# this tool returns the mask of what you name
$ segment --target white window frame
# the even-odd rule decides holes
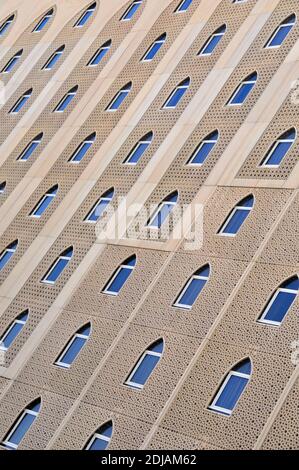
[[[244,101],[241,102],[243,103],[232,103],[232,102],[237,94],[238,94],[241,88],[246,85],[251,84],[255,85],[257,82],[257,78],[256,80],[250,79],[252,80],[245,80],[240,83],[227,103],[228,106],[242,106],[245,102],[248,97],[248,94],[246,97]],[[253,87],[252,87],[249,93],[252,91]]]
[[[18,60],[22,55],[22,52],[17,52],[14,56],[10,58],[10,59],[6,64],[4,68],[2,69],[1,73],[5,73],[7,74],[11,72],[10,70],[7,70],[13,61],[16,59]]]
[[[28,144],[20,155],[17,160],[18,161],[25,163],[29,160],[27,159],[25,160],[21,158],[26,154],[26,153],[29,149],[32,144],[40,144],[41,140],[42,139],[33,139],[32,141],[28,143]],[[34,149],[30,156],[34,153],[35,149]]]
[[[91,146],[94,142],[94,140],[90,139],[85,139],[85,140],[81,142],[81,143],[75,151],[70,160],[69,159],[69,163],[76,164],[80,164],[82,160],[84,157],[80,160],[79,161],[75,161],[74,159],[79,153],[85,144],[91,144]],[[87,153],[90,147],[89,147],[86,152]]]
[[[62,56],[64,51],[64,49],[60,51],[58,50],[54,51],[53,53],[46,62],[42,68],[42,70],[46,70],[47,71],[52,69],[52,67],[50,68],[48,68],[48,66],[54,58],[54,57],[58,56]]]
[[[152,139],[147,139],[149,140],[143,139],[142,139],[138,141],[128,155],[124,161],[123,164],[127,165],[134,166],[138,164],[138,162],[131,162],[129,161],[130,159],[138,149],[141,145],[147,144],[149,147],[150,143],[151,145]],[[147,147],[144,152],[145,153],[148,147]]]
[[[151,62],[159,51],[165,42],[166,41],[166,37],[165,39],[159,39],[155,40],[147,50],[143,56],[141,60],[141,62]],[[161,46],[157,52],[156,53],[154,57],[150,59],[146,59],[146,56],[149,54],[156,44],[161,44]]]
[[[30,93],[26,92],[20,97],[11,109],[9,113],[10,114],[18,114],[31,96],[32,92]],[[16,110],[21,102],[21,100],[22,102],[25,98],[27,98],[25,102],[21,108],[21,109],[20,109],[16,111]]]
[[[124,101],[130,92],[131,90],[131,88],[127,87],[128,88],[123,88],[117,92],[117,93],[109,104],[107,108],[106,109],[107,112],[117,112]],[[113,106],[113,105],[124,92],[126,95],[124,99],[119,106],[115,109],[110,108]]]
[[[268,320],[264,317],[266,317],[269,311],[276,300],[280,292],[289,293],[293,295],[293,294],[298,295],[298,290],[285,288],[279,287],[275,292],[272,297],[272,298],[268,303],[261,317],[257,320],[258,322],[259,323],[268,324],[276,326],[280,326],[283,320],[281,322],[270,320]],[[296,297],[295,297],[291,305],[288,309],[285,315],[287,314],[288,310],[289,310],[296,299]]]
[[[5,183],[4,181],[1,185],[0,183],[0,195],[3,194],[4,194],[6,188],[6,184],[3,183]],[[2,189],[2,184],[3,184],[3,188]]]
[[[278,45],[274,45],[272,46],[270,45],[272,41],[278,33],[279,33],[280,29],[291,26],[292,27],[294,26],[296,22],[296,18],[295,21],[292,23],[285,23],[278,25],[278,26],[270,37],[265,46],[263,46],[267,49],[275,49],[280,48],[284,41],[284,40]],[[291,28],[288,33],[287,35],[291,32]]]
[[[126,385],[139,389],[143,389],[152,372],[151,372],[146,381],[145,384],[139,384],[135,382],[132,382],[131,379],[134,375],[143,361],[144,358],[148,355],[159,357],[160,360],[164,352],[157,352],[149,350],[146,350],[139,359],[131,372],[125,382],[125,386]]]
[[[108,204],[112,201],[112,198],[105,197],[101,197],[94,205],[86,217],[85,216],[84,222],[87,223],[95,224],[98,222],[99,218],[95,221],[93,220],[89,220],[89,218],[94,211],[97,206],[103,201],[106,202],[107,200],[107,208]]]
[[[69,350],[71,346],[75,341],[76,338],[81,338],[85,339],[85,342],[80,350],[78,354],[79,354],[81,350],[82,350],[86,343],[89,338],[89,335],[79,333],[75,333],[66,346],[55,362],[55,365],[68,369],[70,368],[72,364],[65,363],[60,360],[63,358],[63,357]]]
[[[218,33],[213,33],[210,37],[206,43],[203,47],[201,52],[197,55],[202,56],[209,56],[213,54],[215,48],[210,52],[206,53],[204,52],[211,42],[212,42],[213,38],[218,36],[222,37],[224,36],[226,31]],[[220,43],[218,42],[216,46],[215,47]]]
[[[195,274],[190,277],[185,286],[177,298],[177,299],[173,305],[175,307],[191,310],[194,304],[191,305],[185,304],[180,303],[180,300],[184,295],[188,289],[193,280],[198,279],[196,280],[201,280],[205,281],[205,285],[208,281],[210,276],[206,276],[198,275]],[[202,291],[201,289],[201,292],[198,294],[199,296]],[[204,285],[202,289],[206,286]]]
[[[59,256],[55,261],[53,265],[51,266],[47,272],[43,277],[41,281],[43,283],[47,284],[54,285],[62,273],[62,271],[56,279],[55,281],[51,281],[47,280],[47,278],[49,275],[55,268],[61,259],[62,260],[66,260],[70,261],[72,257],[73,256],[60,255]]]
[[[123,287],[124,285],[124,283],[121,287],[118,292],[110,291],[109,288],[113,283],[116,278],[122,269],[126,269],[132,271],[134,270],[135,266],[127,265],[128,264],[123,264],[119,266],[110,280],[107,285],[103,290],[102,292],[109,295],[117,296]]]
[[[174,106],[168,106],[168,104],[171,100],[175,94],[179,89],[184,89],[187,91],[190,85],[190,81],[189,84],[185,85],[177,85],[167,99],[162,108],[163,109],[175,109],[177,106],[179,102]],[[182,99],[183,95],[182,97],[179,99]]]
[[[235,213],[240,210],[247,211],[250,213],[253,207],[239,206],[235,206],[231,213],[226,220],[218,233],[218,235],[222,236],[231,237],[235,237],[238,233],[242,226],[245,221],[244,219],[244,221],[237,232],[235,233],[224,233],[225,228],[226,228],[232,219]]]
[[[286,139],[280,138],[276,140],[272,148],[266,157],[264,161],[260,166],[260,167],[273,168],[278,168],[282,162],[282,161],[286,155],[289,151],[291,147],[294,143],[296,138],[295,136],[295,139]],[[276,149],[279,145],[281,143],[291,143],[291,145],[287,151],[283,158],[279,164],[268,164],[267,162],[270,160]]]
[[[28,414],[35,416],[37,419],[39,412],[37,411],[33,411],[27,408],[22,412],[22,414],[21,415],[9,433],[7,438],[3,441],[4,446],[7,447],[11,448],[16,449],[18,448],[19,444],[17,445],[13,443],[12,444],[9,440],[14,433],[15,432],[25,416]],[[25,435],[24,435],[20,442],[21,442]],[[28,431],[30,428],[27,430]]]
[[[16,252],[17,248],[17,245],[16,248],[5,248],[1,254],[0,255],[0,262],[1,262],[3,258],[4,258],[7,253],[12,253],[12,255]],[[3,269],[9,261],[12,258],[10,257],[9,259],[2,268]]]
[[[194,151],[191,157],[187,163],[187,166],[199,167],[203,165],[204,165],[205,161],[202,163],[192,163],[192,160],[194,160],[196,156],[205,144],[214,144],[208,155],[209,155],[211,151],[213,151],[214,146],[217,144],[218,140],[219,139],[204,139]]]
[[[32,32],[33,33],[38,33],[42,31],[43,30],[38,30],[39,27],[45,19],[49,19],[53,16],[53,12],[51,13],[46,13],[37,24],[34,28]],[[46,26],[46,25],[48,22],[44,25]]]
[[[54,198],[55,198],[56,194],[55,192],[55,194],[47,192],[48,193],[45,193],[29,215],[30,217],[39,218],[43,215],[43,213],[40,215],[36,215],[35,213],[40,207],[43,203],[46,198],[51,197],[52,199],[48,206],[49,206]]]
[[[221,412],[226,415],[230,416],[233,412],[235,407],[232,410],[221,407],[215,405],[217,402],[222,393],[226,386],[232,376],[241,377],[247,379],[247,383],[245,387],[246,387],[251,377],[251,374],[247,374],[231,370],[228,374],[220,388],[209,407],[210,410]],[[237,401],[235,406],[236,406],[243,393],[245,389],[244,389],[240,395]]]
[[[106,51],[105,56],[110,49],[111,47],[111,45],[107,46],[103,46],[98,49],[91,58],[87,64],[88,67],[97,67],[100,65],[98,64],[94,64],[92,63],[95,58],[102,52],[100,51],[106,50],[107,52]]]
[[[144,0],[133,0],[131,4],[129,5],[127,9],[124,13],[121,18],[121,21],[130,21],[132,18],[133,17],[127,18],[126,17],[135,4],[137,4],[141,5],[143,1]]]
[[[95,12],[96,6],[93,8],[92,9],[90,5],[90,7],[86,8],[74,25],[74,27],[79,28],[85,27],[86,23],[85,21],[84,24],[80,25],[81,20],[82,20],[87,13],[92,12],[93,14],[94,10]]]
[[[85,450],[89,450],[92,445],[95,441],[96,440],[101,440],[108,443],[106,448],[107,448],[111,440],[111,437],[108,437],[99,433],[94,433],[94,435],[93,435],[85,448]]]
[[[174,13],[185,13],[191,5],[193,3],[191,2],[187,9],[181,10],[181,8],[183,5],[185,1],[186,0],[182,0],[176,9]]]
[[[162,223],[160,227],[156,226],[157,225],[153,225],[152,226],[153,222],[158,214],[163,208],[164,206],[168,206],[170,205],[174,207],[177,203],[177,202],[170,201],[166,201],[164,200],[158,205],[150,219],[147,225],[147,227],[153,230],[160,230],[162,226],[165,222],[166,220],[169,216],[173,209],[172,207],[164,221]]]
[[[58,113],[62,113],[67,109],[59,109],[69,96],[76,96],[77,91],[78,89],[75,91],[71,92],[67,92],[60,101],[57,105],[54,110],[54,112]]]
[[[6,338],[9,334],[15,325],[16,324],[20,324],[24,326],[26,324],[27,320],[28,317],[24,320],[15,319],[4,334],[1,338],[0,341],[0,350],[5,351],[6,351],[9,349],[4,346],[4,342]]]
[[[8,18],[8,19],[4,21],[0,27],[0,37],[3,30],[4,29],[8,26],[14,21],[14,16],[12,19]]]

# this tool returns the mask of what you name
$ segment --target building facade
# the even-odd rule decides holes
[[[299,320],[298,316],[299,266],[298,234],[299,129],[299,5],[297,0],[103,0],[88,3],[84,0],[5,0],[0,5],[0,232],[0,448],[5,449],[299,449]]]

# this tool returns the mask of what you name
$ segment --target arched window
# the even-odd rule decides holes
[[[93,67],[97,66],[108,52],[111,47],[112,42],[113,41],[109,40],[103,44],[96,52],[92,57],[87,64],[87,66],[92,67]]]
[[[218,234],[228,236],[235,236],[238,232],[245,221],[249,215],[254,205],[254,199],[253,195],[249,195],[237,204],[232,211],[218,232]]]
[[[201,166],[205,161],[213,149],[218,140],[219,134],[217,130],[215,130],[203,139],[199,145],[196,148],[187,162],[187,165],[194,166]]]
[[[135,267],[136,263],[136,255],[133,255],[130,257],[121,264],[113,274],[104,288],[102,292],[106,294],[117,296],[120,291],[132,273]]]
[[[279,326],[281,324],[297,297],[299,289],[299,279],[297,274],[286,281],[282,283],[278,289],[273,293],[271,297],[263,311],[258,321],[258,322],[270,324],[275,326]]]
[[[172,109],[176,108],[176,107],[186,92],[190,85],[190,78],[188,77],[176,86],[175,88],[167,99],[163,106],[164,109]]]
[[[114,97],[108,106],[107,105],[106,111],[117,111],[127,96],[130,92],[132,87],[132,82],[130,82],[124,86]]]
[[[165,221],[173,209],[177,202],[178,197],[178,193],[179,192],[175,191],[169,195],[159,204],[157,208],[154,212],[147,224],[148,227],[154,229],[159,229]]]
[[[188,9],[192,3],[193,0],[181,0],[178,6],[175,10],[175,13],[182,13],[188,10]]]
[[[23,49],[21,49],[9,60],[5,66],[1,71],[1,73],[7,73],[11,72],[22,55],[23,53]]]
[[[176,307],[187,309],[191,309],[205,285],[209,279],[210,273],[210,268],[209,263],[195,272],[187,282],[178,296],[176,300],[173,305]]]
[[[36,33],[41,31],[46,25],[52,17],[54,12],[54,10],[52,9],[48,11],[37,24],[33,30],[34,31],[31,31]]]
[[[43,133],[40,133],[28,144],[17,159],[19,161],[27,161],[31,156],[35,150],[41,142],[43,137]]]
[[[92,436],[84,447],[84,450],[105,450],[108,446],[112,436],[113,428],[113,424],[111,420],[100,427]]]
[[[131,3],[131,4],[127,9],[121,18],[121,21],[127,21],[131,20],[141,5],[143,0],[136,0]]]
[[[0,271],[5,267],[16,251],[18,246],[18,240],[15,240],[15,241],[9,244],[0,254]]]
[[[4,35],[7,31],[12,23],[15,17],[15,15],[11,15],[10,17],[3,22],[0,26],[0,37]]]
[[[1,183],[0,184],[0,195],[3,194],[4,194],[6,187],[6,181],[5,181]]]
[[[10,110],[9,113],[12,114],[17,114],[24,106],[31,96],[33,90],[31,88],[22,95],[13,106]]]
[[[164,343],[163,339],[159,339],[150,346],[142,355],[139,359],[126,380],[124,384],[134,388],[143,389],[147,380],[148,380],[153,371],[157,365],[163,353],[164,347]]]
[[[265,167],[269,167],[274,168],[279,167],[283,159],[293,144],[296,138],[296,128],[291,128],[286,132],[279,137],[273,144],[268,151],[261,163],[260,166]]]
[[[65,45],[62,45],[50,56],[44,65],[43,64],[42,70],[49,70],[53,68],[58,61],[62,55],[65,49]]]
[[[91,324],[87,322],[87,324],[80,328],[73,336],[69,341],[64,349],[57,359],[55,363],[58,366],[65,368],[69,368],[75,360],[81,351],[83,347],[89,338],[91,329]]]
[[[2,445],[7,448],[12,450],[16,450],[37,417],[39,413],[41,405],[41,400],[42,399],[38,398],[26,407],[21,413],[18,417],[9,431],[2,442]]]
[[[208,409],[227,415],[231,415],[239,400],[247,385],[249,381],[251,376],[251,372],[252,368],[250,359],[248,358],[239,363],[231,369],[222,383]]]
[[[74,27],[79,28],[84,26],[88,21],[93,14],[96,8],[96,2],[95,2],[89,6],[83,13],[74,25]]]
[[[95,132],[90,135],[80,144],[72,155],[69,160],[69,162],[76,163],[80,163],[80,162],[84,157],[94,142],[96,138],[96,132]]]
[[[54,112],[59,112],[61,113],[65,111],[65,110],[74,98],[75,97],[78,90],[78,85],[77,85],[67,92],[57,105],[54,110]]]
[[[157,54],[165,42],[168,34],[164,33],[156,39],[148,49],[144,55],[141,60],[144,62],[148,62],[153,60],[153,59]]]
[[[202,56],[211,55],[224,35],[226,31],[226,25],[224,24],[215,31],[208,39],[198,53],[198,55]]]
[[[44,213],[55,197],[58,191],[58,185],[55,185],[47,191],[42,197],[34,208],[30,214],[31,217],[40,218],[42,215]]]
[[[153,138],[153,132],[149,132],[140,139],[137,143],[132,149],[126,158],[123,163],[129,165],[136,165],[139,161],[151,143]]]
[[[280,47],[294,26],[296,22],[296,15],[292,14],[282,22],[280,24],[273,33],[265,45],[265,48],[276,48]]]
[[[87,222],[92,223],[96,223],[102,215],[112,200],[114,195],[114,188],[111,188],[102,195],[101,197],[92,208],[91,210],[85,218],[84,221]]]
[[[16,338],[20,333],[28,319],[29,315],[29,310],[27,309],[17,316],[15,319],[9,326],[5,331],[0,338],[0,349],[4,351],[7,351]]]
[[[249,94],[251,92],[255,85],[258,77],[256,72],[254,72],[247,77],[240,83],[227,103],[227,105],[231,106],[242,105],[245,101]]]
[[[73,255],[73,247],[71,246],[66,250],[60,254],[60,255],[55,261],[47,272],[42,279],[42,282],[45,283],[50,284],[54,284],[62,273],[70,261]]]

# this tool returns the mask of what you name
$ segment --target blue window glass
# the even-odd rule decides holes
[[[221,228],[218,233],[221,235],[233,236],[237,234],[243,224],[249,215],[253,207],[254,201],[253,196],[248,196],[235,207],[224,224]]]
[[[294,127],[287,132],[282,135],[272,146],[266,155],[261,164],[261,166],[270,167],[278,167],[281,163],[283,159],[293,144],[296,138],[296,131]]]
[[[117,93],[111,102],[106,109],[108,111],[114,111],[118,110],[121,105],[129,93],[131,89],[132,85],[131,81],[129,84],[128,84],[122,89]]]
[[[65,47],[64,45],[62,46],[54,52],[46,62],[42,68],[44,70],[49,70],[53,68],[60,58],[64,51]]]
[[[77,27],[83,27],[88,21],[93,14],[96,8],[96,2],[86,9],[74,26]]]
[[[142,61],[147,62],[151,61],[157,54],[165,42],[166,40],[166,33],[165,33],[159,37],[150,47],[145,54],[142,59]]]
[[[28,144],[21,154],[18,159],[20,161],[27,161],[31,156],[42,140],[43,134],[40,134]]]
[[[93,133],[82,142],[71,157],[69,161],[75,163],[79,163],[83,158],[94,142],[96,137],[96,133]]]
[[[298,276],[294,276],[294,277],[283,283],[276,291],[272,296],[270,300],[267,304],[261,316],[258,321],[262,323],[266,323],[271,324],[275,326],[279,326],[282,322],[297,297],[299,288],[299,281]]]
[[[280,46],[284,41],[292,29],[296,22],[296,15],[294,14],[290,16],[280,24],[268,41],[265,46],[267,48],[276,48]]]
[[[12,15],[12,16],[3,22],[0,26],[0,37],[4,35],[7,31],[9,27],[13,21],[14,19],[14,15]]]
[[[148,227],[157,229],[160,228],[173,209],[177,202],[178,196],[178,195],[177,191],[170,195],[161,202],[151,218],[148,223]]]
[[[91,326],[89,322],[88,324],[83,327],[79,330],[70,341],[65,349],[58,359],[55,364],[62,367],[69,368],[75,360],[88,339],[90,334]]]
[[[202,165],[205,161],[213,149],[218,140],[218,131],[214,131],[214,132],[207,136],[199,145],[193,153],[190,158],[187,162],[188,165]]]
[[[254,87],[256,83],[257,79],[257,73],[255,72],[249,76],[239,85],[230,99],[227,104],[230,105],[239,105],[243,104],[249,94]]]
[[[251,374],[251,362],[248,358],[239,364],[231,370],[225,379],[215,397],[209,407],[209,409],[219,412],[226,415],[230,415],[235,407],[246,387],[250,378]]]
[[[103,291],[104,293],[114,295],[118,295],[118,294],[130,276],[136,264],[136,256],[134,255],[124,262],[116,271],[105,287]]]
[[[105,56],[109,50],[111,46],[111,40],[109,40],[100,48],[99,48],[87,64],[89,66],[97,66]]]
[[[62,253],[54,263],[42,280],[42,282],[47,283],[54,284],[62,273],[64,269],[65,269],[72,257],[73,253],[73,248],[71,247]]]
[[[136,0],[131,4],[124,14],[121,19],[121,21],[127,21],[131,20],[141,5],[142,4],[142,0]]]
[[[183,12],[187,11],[190,6],[191,5],[193,0],[182,0],[175,11],[176,12]]]
[[[185,285],[174,304],[174,306],[182,308],[191,309],[197,298],[203,289],[205,285],[209,278],[210,269],[209,266],[205,266],[196,272],[188,281]]]
[[[48,191],[41,199],[31,213],[30,216],[37,218],[41,217],[41,216],[49,206],[56,195],[58,190],[58,186],[56,185]]]
[[[58,104],[54,110],[56,112],[61,112],[65,111],[65,110],[74,98],[77,92],[78,88],[78,86],[76,86],[67,93]]]
[[[53,14],[53,9],[45,14],[44,17],[41,19],[33,30],[33,32],[39,32],[44,28],[51,18]]]
[[[18,246],[18,241],[15,241],[6,247],[4,251],[0,254],[0,271],[5,267],[16,251]]]
[[[87,222],[91,222],[93,223],[97,222],[104,212],[111,201],[114,195],[114,189],[112,188],[102,195],[102,196],[99,200],[93,207],[89,214],[88,214],[84,220]]]
[[[22,95],[14,105],[9,112],[11,114],[17,114],[24,106],[29,99],[32,93],[32,89],[30,89],[30,90]]]
[[[142,389],[151,374],[157,365],[163,353],[164,343],[162,339],[156,342],[146,350],[137,362],[126,381],[125,384],[134,388]]]
[[[15,54],[8,62],[2,70],[1,73],[8,73],[14,68],[16,64],[19,60],[22,55],[23,51],[24,50],[21,50]]]
[[[110,441],[112,436],[113,426],[111,421],[109,421],[109,422],[99,428],[97,431],[88,442],[85,447],[85,450],[105,450],[107,447]]]
[[[175,108],[186,92],[189,87],[190,83],[190,79],[188,77],[187,79],[180,83],[173,91],[163,106],[163,108],[167,109],[168,108]]]
[[[211,55],[224,35],[226,31],[226,27],[227,26],[223,25],[214,32],[206,42],[205,44],[199,52],[198,55]]]
[[[0,349],[7,351],[11,345],[20,332],[23,328],[28,318],[29,314],[28,310],[26,310],[18,316],[5,332],[0,339]]]
[[[153,134],[154,133],[150,132],[141,139],[133,148],[127,157],[124,161],[125,164],[134,165],[136,165],[147,149],[151,143],[152,142]]]
[[[41,403],[40,399],[38,399],[24,410],[19,417],[7,435],[2,443],[2,445],[8,448],[13,450],[17,449],[20,443],[30,428],[37,417],[39,412]]]

